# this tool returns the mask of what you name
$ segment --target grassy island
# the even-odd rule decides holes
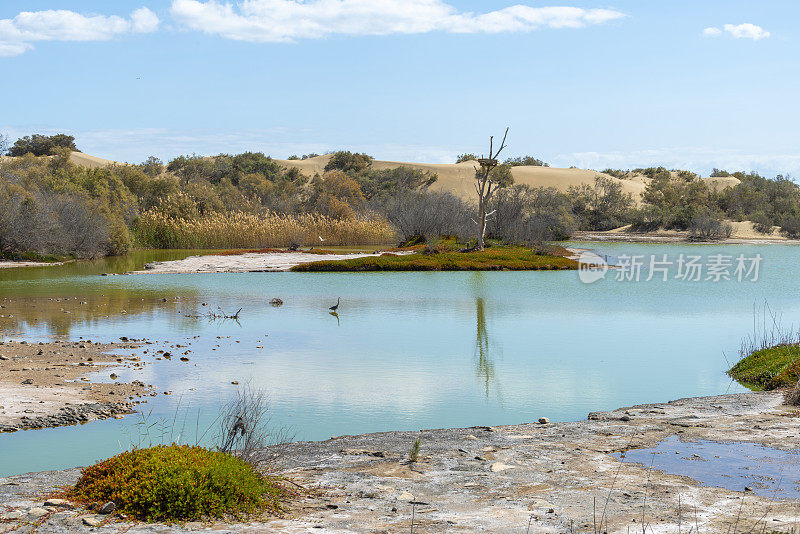
[[[569,252],[561,247],[550,247],[546,252],[518,246],[495,245],[480,251],[459,249],[455,242],[446,242],[432,246],[419,246],[393,250],[380,256],[364,257],[354,259],[311,262],[295,266],[292,270],[298,272],[352,272],[375,271],[478,271],[501,270],[574,270],[578,268],[578,262],[568,257]],[[397,252],[407,252],[402,255]]]
[[[793,387],[797,382],[800,375],[800,344],[782,344],[757,350],[744,357],[728,371],[729,375],[743,385],[755,390],[770,390],[789,387]]]

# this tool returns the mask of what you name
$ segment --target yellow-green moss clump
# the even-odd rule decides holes
[[[786,387],[791,387],[796,384],[800,375],[800,346],[783,344],[756,351],[745,357],[732,367],[728,372],[730,376],[747,387],[758,390],[771,390]]]
[[[259,472],[246,462],[228,454],[197,447],[170,445],[128,451],[84,469],[76,485],[67,492],[67,498],[86,503],[113,501],[118,511],[139,520],[150,521],[180,521],[229,516],[242,516],[270,511],[277,512],[289,494],[275,480]]]

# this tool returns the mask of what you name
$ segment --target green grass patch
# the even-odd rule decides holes
[[[251,465],[231,455],[198,447],[171,445],[128,451],[84,469],[75,486],[68,491],[66,497],[84,503],[114,501],[118,511],[139,520],[150,521],[184,521],[231,516],[239,517],[271,511],[278,512],[288,493],[276,480],[256,471]]]
[[[543,254],[521,247],[506,247],[494,246],[483,251],[459,252],[450,250],[430,252],[423,251],[405,255],[398,255],[389,253],[376,257],[368,257],[343,260],[332,260],[306,263],[291,268],[297,272],[345,272],[376,271],[477,271],[500,270],[573,270],[578,268],[578,261],[552,254]]]
[[[66,261],[72,258],[66,257],[62,257],[51,255],[43,255],[33,252],[4,252],[0,251],[0,260],[13,261],[22,261],[35,262],[54,263]]]
[[[728,375],[747,387],[757,390],[770,390],[793,386],[797,383],[800,372],[800,345],[794,344],[783,344],[755,351],[742,359],[728,371]]]

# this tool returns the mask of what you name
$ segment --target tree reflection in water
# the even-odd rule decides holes
[[[497,345],[490,337],[487,329],[485,303],[482,297],[476,298],[476,335],[474,355],[476,374],[477,378],[483,382],[487,399],[493,384],[495,393],[502,405],[502,397],[499,383],[497,382],[494,363],[491,357],[491,352],[498,351]]]

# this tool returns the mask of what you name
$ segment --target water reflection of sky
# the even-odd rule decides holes
[[[721,442],[702,440],[682,442],[677,436],[671,436],[652,448],[629,450],[624,455],[624,461],[636,463],[667,473],[688,476],[703,484],[743,492],[748,488],[756,494],[773,499],[800,499],[800,450],[785,451],[745,442]]]
[[[790,322],[800,319],[795,266],[800,264],[800,249],[786,245],[759,248],[765,258],[759,283],[623,283],[607,280],[585,286],[574,272],[407,273],[266,273],[175,275],[96,276],[105,266],[95,266],[93,271],[38,278],[0,280],[0,298],[47,300],[56,295],[76,296],[70,315],[46,307],[19,311],[13,322],[0,322],[4,331],[36,337],[53,333],[51,315],[60,321],[58,331],[99,340],[144,337],[169,344],[192,342],[189,362],[152,360],[142,371],[122,371],[122,380],[137,378],[173,394],[152,399],[145,408],[156,417],[172,418],[177,411],[198,413],[208,422],[235,390],[234,380],[267,390],[276,422],[293,426],[299,439],[323,439],[336,435],[388,430],[519,423],[547,416],[553,421],[583,419],[589,411],[741,389],[725,377],[726,359],[734,359],[742,337],[752,331],[754,305],[767,301]],[[82,427],[0,436],[0,446],[12,453],[0,455],[0,474],[86,463],[125,447],[124,431],[136,421],[129,419],[92,424]],[[685,245],[607,245],[610,254],[680,251]],[[231,311],[243,308],[239,324],[187,317],[218,308]],[[327,312],[339,296],[342,300],[338,320]],[[58,438],[62,451],[54,456],[47,444]],[[268,305],[272,296],[284,299],[281,308]],[[105,306],[111,313],[95,312]]]

